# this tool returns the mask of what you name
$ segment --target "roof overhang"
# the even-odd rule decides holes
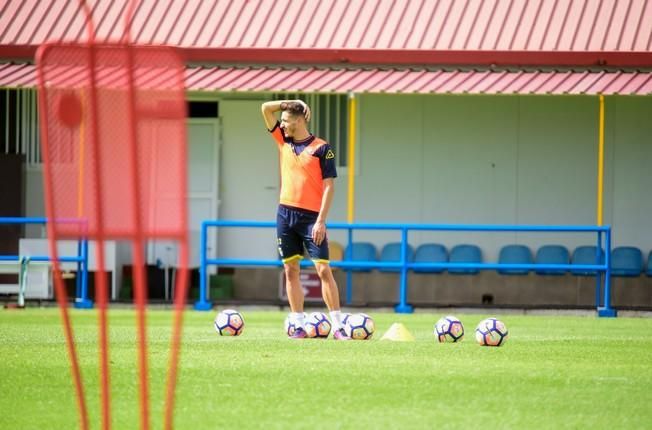
[[[193,91],[258,93],[283,92],[328,93],[335,94],[358,93],[381,94],[478,94],[571,95],[652,95],[652,72],[638,71],[540,70],[517,70],[417,68],[344,67],[283,67],[273,66],[255,67],[247,66],[203,67],[186,67],[185,76],[186,90]],[[30,88],[36,86],[36,67],[31,64],[19,64],[0,64],[0,87]],[[74,87],[83,71],[80,65],[60,72],[70,77],[70,85]],[[111,70],[98,70],[98,76],[103,79],[111,76]],[[134,72],[151,75],[153,71],[142,69]]]
[[[652,52],[628,51],[528,51],[474,50],[424,50],[394,49],[317,49],[295,48],[197,48],[179,47],[181,54],[188,63],[220,63],[301,65],[336,65],[340,64],[357,65],[417,66],[448,66],[509,67],[594,67],[635,68],[652,68]],[[39,45],[0,45],[0,58],[27,61],[32,61]]]

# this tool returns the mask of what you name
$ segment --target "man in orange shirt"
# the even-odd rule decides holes
[[[322,286],[322,295],[329,310],[334,331],[334,338],[338,340],[348,340],[342,324],[338,289],[329,264],[329,253],[325,222],[334,196],[334,178],[337,176],[333,149],[325,141],[314,136],[307,130],[307,122],[310,118],[310,109],[302,100],[284,100],[262,103],[262,112],[266,126],[276,142],[280,153],[281,181],[280,203],[277,214],[277,227],[278,249],[284,265],[288,298],[291,310],[291,319],[297,328],[292,338],[305,338],[303,310],[304,296],[300,280],[300,261],[303,257],[305,248],[313,261]],[[281,120],[277,119],[276,114],[281,110]]]

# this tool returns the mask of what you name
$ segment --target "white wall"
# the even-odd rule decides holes
[[[356,192],[356,221],[393,222],[517,224],[596,224],[598,97],[480,96],[411,96],[365,95],[360,100],[360,164]],[[652,104],[649,98],[607,98],[607,125],[604,223],[613,225],[616,245],[634,245],[646,252],[652,247],[652,233],[647,216],[652,210],[652,200],[647,198],[652,181],[649,168],[652,155],[651,128]],[[544,243],[563,243],[570,247],[594,243],[594,235],[453,233],[416,234],[411,242],[436,241],[451,245],[464,242],[481,244],[488,258],[495,258],[499,246],[506,243],[525,243],[535,248]],[[399,237],[377,232],[373,237],[378,246]],[[360,239],[371,238],[370,234],[362,233]]]
[[[598,97],[576,96],[492,96],[402,95],[364,95],[359,98],[359,141],[356,177],[356,221],[378,222],[529,224],[596,224],[596,194]],[[652,231],[650,227],[652,176],[652,97],[606,97],[605,199],[604,222],[613,226],[615,245],[634,245],[647,253],[652,247]],[[263,96],[247,100],[223,96],[220,105],[223,144],[220,165],[220,218],[232,219],[274,220],[278,194],[278,168],[274,144],[265,130],[259,111]],[[415,233],[410,237],[413,244],[436,241],[451,245],[463,242],[479,243],[489,258],[495,258],[497,246],[507,243],[525,243],[534,248],[544,243],[561,242],[572,248],[580,244],[594,243],[592,234],[579,236],[524,234]],[[232,231],[220,237],[220,256],[275,258],[274,230]],[[37,170],[27,173],[26,207],[28,216],[43,216],[41,175]],[[329,221],[347,221],[347,171],[340,169]],[[400,239],[398,233],[358,232],[354,240],[371,240],[379,245]],[[345,235],[332,231],[331,238],[343,242]]]

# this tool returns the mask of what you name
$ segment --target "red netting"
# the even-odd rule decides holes
[[[46,166],[46,179],[51,187],[46,197],[52,200],[54,226],[59,237],[120,238],[133,238],[137,235],[153,238],[177,238],[186,231],[183,208],[186,204],[185,174],[186,170],[185,150],[186,140],[183,64],[174,51],[161,47],[127,47],[123,45],[97,45],[92,47],[56,45],[46,47],[40,58],[39,71],[43,84],[40,88],[43,98],[42,123],[47,143],[43,148]]]
[[[86,430],[89,423],[72,328],[67,312],[67,298],[58,262],[56,240],[85,238],[97,241],[96,299],[98,308],[99,327],[102,427],[107,429],[111,427],[108,324],[106,313],[108,293],[103,242],[107,240],[126,239],[132,242],[134,288],[138,331],[141,421],[140,428],[149,429],[148,371],[145,309],[147,297],[143,252],[144,242],[149,239],[174,239],[180,244],[179,270],[175,290],[175,317],[171,342],[164,424],[167,429],[172,427],[174,395],[179,354],[183,310],[188,280],[186,137],[184,84],[183,77],[184,65],[175,51],[164,47],[142,47],[125,44],[113,45],[58,45],[41,46],[38,53],[39,104],[44,165],[45,197],[50,248],[54,269],[56,295],[61,311],[80,413],[80,426]]]

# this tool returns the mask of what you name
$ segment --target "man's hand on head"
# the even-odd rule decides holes
[[[306,122],[309,122],[311,116],[311,112],[309,106],[302,100],[298,100],[300,99],[294,101],[298,103],[303,107],[304,112],[304,116],[306,120]]]

